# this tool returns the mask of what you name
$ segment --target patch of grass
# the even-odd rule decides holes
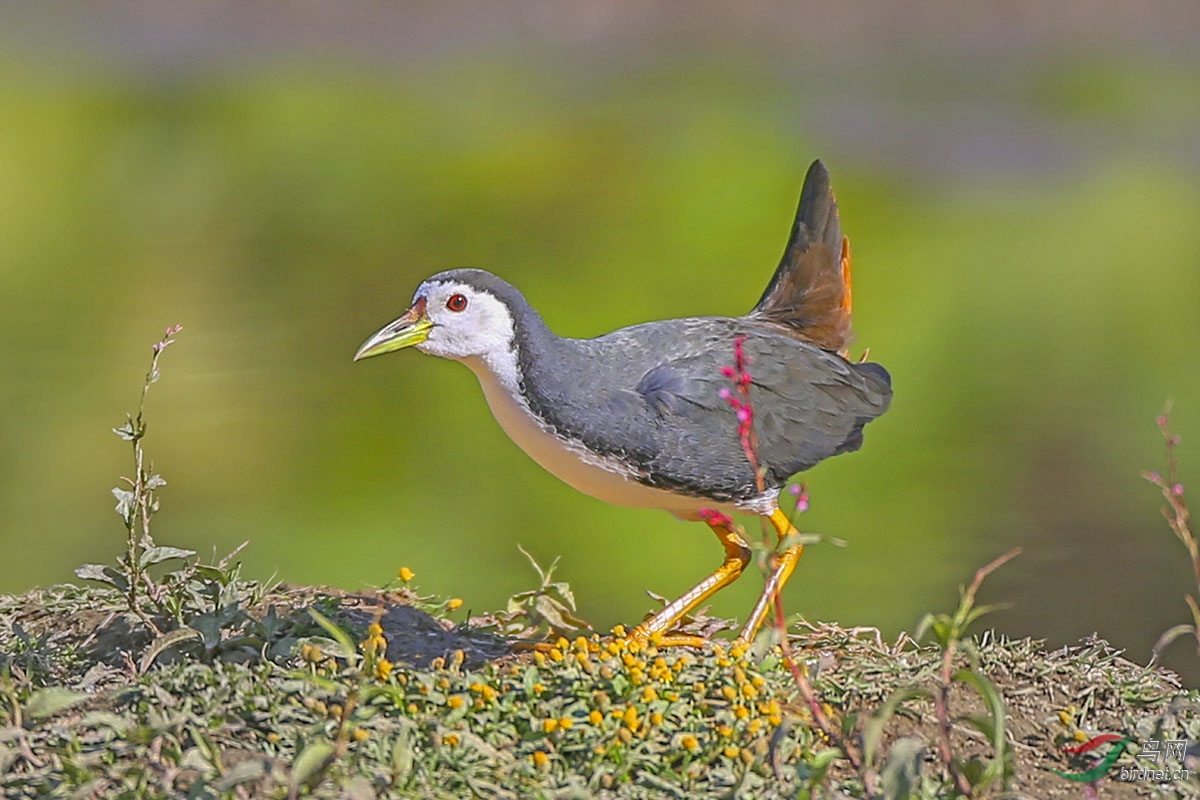
[[[885,644],[874,631],[799,624],[789,638],[828,716],[856,746],[870,747],[865,772],[855,769],[814,722],[780,653],[714,646],[698,650],[641,648],[618,635],[561,640],[549,651],[478,661],[462,648],[419,668],[405,663],[381,625],[356,627],[355,609],[392,598],[325,595],[330,627],[300,639],[291,655],[249,660],[160,659],[139,675],[136,650],[122,668],[79,659],[59,667],[60,680],[36,685],[13,657],[0,688],[0,721],[4,727],[0,788],[11,797],[120,796],[266,797],[414,796],[552,797],[571,791],[615,797],[776,796],[947,797],[995,794],[971,769],[998,757],[995,743],[975,722],[988,716],[991,699],[966,680],[942,684],[944,653],[904,638]],[[1048,654],[1030,640],[1007,640],[988,635],[974,641],[972,670],[987,676],[1004,707],[1005,777],[1013,790],[1044,797],[1066,784],[1044,769],[1071,766],[1057,751],[1079,731],[1127,730],[1152,735],[1200,738],[1195,702],[1168,674],[1129,663],[1098,641]],[[44,593],[0,604],[7,631],[0,643],[10,653],[12,622],[21,617],[28,636],[41,637],[71,611],[30,615]],[[273,599],[276,609],[311,606],[313,589],[282,590]],[[937,749],[945,739],[971,790],[963,793]],[[57,642],[81,652],[88,631],[67,626]],[[85,602],[102,606],[120,601],[116,589],[89,590]],[[948,729],[936,699],[944,687],[951,714]],[[1068,726],[1057,715],[1070,703],[1077,709]],[[1172,788],[1175,796],[1189,796],[1189,783]]]

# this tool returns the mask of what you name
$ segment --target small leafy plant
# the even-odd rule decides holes
[[[1166,503],[1161,511],[1169,527],[1188,552],[1197,586],[1200,590],[1200,547],[1192,529],[1190,513],[1186,500],[1184,485],[1179,476],[1179,467],[1175,451],[1181,439],[1170,430],[1170,404],[1157,418],[1157,423],[1164,440],[1166,455],[1166,472],[1142,471],[1142,478],[1159,488]],[[1152,649],[1156,657],[1177,638],[1190,634],[1195,641],[1200,656],[1200,604],[1194,595],[1186,594],[1185,600],[1191,612],[1193,622],[1176,625],[1164,632]]]
[[[273,609],[256,616],[249,611],[261,601],[271,586],[241,579],[241,563],[235,560],[246,543],[212,565],[200,563],[194,550],[158,544],[152,532],[152,521],[160,506],[158,491],[167,484],[146,452],[145,442],[148,426],[146,412],[150,388],[161,379],[160,359],[183,327],[173,324],[153,346],[150,365],[141,389],[136,414],[127,414],[126,422],[112,431],[132,448],[133,472],[112,490],[126,534],[125,549],[115,565],[85,564],[74,571],[78,577],[111,586],[120,592],[127,612],[139,621],[151,638],[136,666],[142,673],[164,653],[177,646],[206,661],[234,653],[256,653],[266,648],[272,656],[287,652],[296,643],[290,635],[290,624],[279,618]],[[156,578],[152,568],[175,561],[175,568]]]
[[[167,484],[147,457],[142,443],[147,431],[145,413],[150,388],[160,379],[159,360],[166,348],[175,342],[175,337],[183,328],[177,324],[167,328],[162,338],[152,346],[151,363],[141,390],[136,416],[127,414],[126,423],[112,430],[117,436],[131,444],[133,452],[133,477],[122,477],[122,484],[111,490],[117,502],[115,509],[126,529],[126,550],[118,562],[118,569],[103,565],[87,564],[75,570],[78,577],[112,585],[124,593],[128,609],[156,634],[162,634],[160,629],[143,607],[143,598],[153,600],[161,596],[161,588],[148,573],[148,568],[158,563],[194,556],[194,551],[170,547],[156,547],[151,531],[151,520],[160,507],[156,491]]]

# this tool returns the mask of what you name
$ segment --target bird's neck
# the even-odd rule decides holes
[[[512,311],[513,335],[509,346],[491,350],[478,356],[464,359],[464,363],[475,373],[489,394],[500,388],[527,406],[530,402],[530,389],[531,385],[550,386],[556,384],[551,366],[561,361],[558,357],[568,341],[554,334],[531,306]],[[551,374],[545,374],[549,366]]]

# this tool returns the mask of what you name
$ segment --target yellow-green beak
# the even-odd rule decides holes
[[[426,314],[426,299],[421,296],[405,314],[378,331],[364,342],[353,357],[356,361],[416,345],[425,341],[433,324]]]

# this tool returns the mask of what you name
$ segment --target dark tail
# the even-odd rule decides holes
[[[802,338],[824,349],[844,353],[852,339],[851,322],[851,281],[849,241],[842,235],[836,202],[832,191],[829,173],[819,159],[811,165],[806,176],[790,238],[780,263],[765,291],[750,316],[790,327]]]

